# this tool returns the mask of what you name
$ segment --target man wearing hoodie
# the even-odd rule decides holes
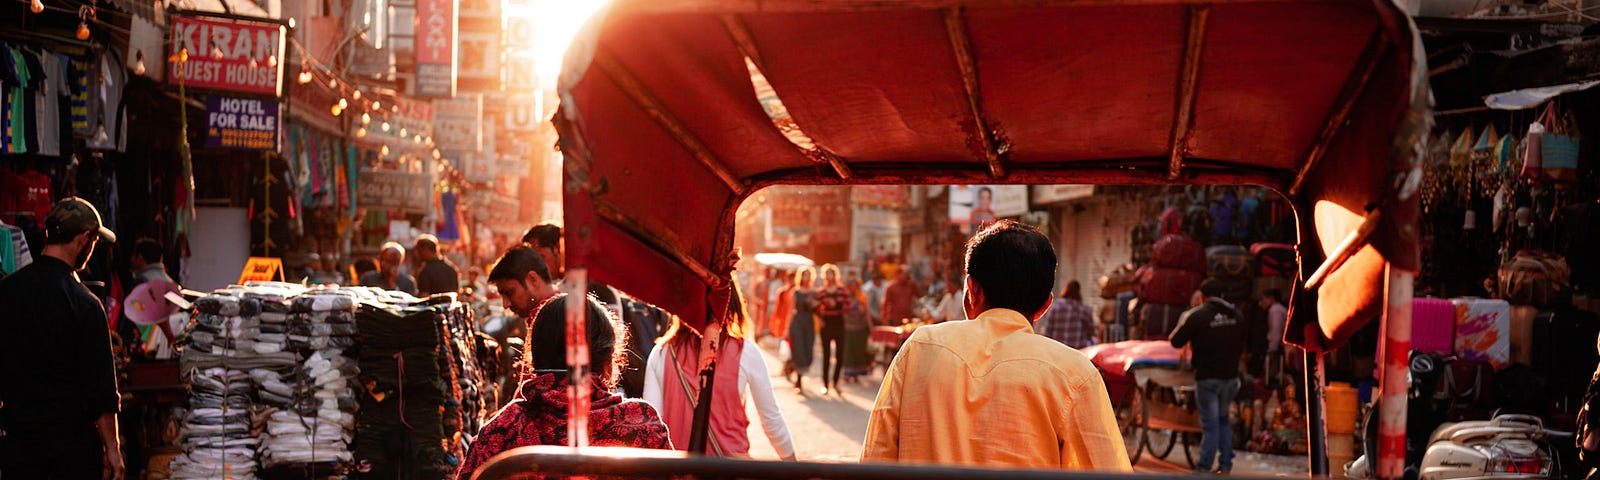
[[[1240,315],[1235,307],[1220,297],[1223,292],[1222,283],[1209,279],[1202,283],[1200,293],[1206,298],[1202,304],[1182,314],[1178,325],[1169,337],[1171,344],[1178,349],[1193,344],[1192,363],[1196,371],[1196,392],[1199,418],[1203,434],[1199,455],[1195,462],[1195,472],[1210,473],[1214,455],[1218,461],[1217,473],[1228,474],[1231,470],[1233,457],[1232,444],[1232,430],[1228,411],[1239,388],[1239,364],[1246,337]]]

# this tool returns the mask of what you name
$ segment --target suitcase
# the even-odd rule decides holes
[[[1200,272],[1158,267],[1150,267],[1145,269],[1141,279],[1139,298],[1143,301],[1159,304],[1174,305],[1188,305],[1193,295],[1199,288],[1204,278]]]
[[[1412,303],[1412,349],[1416,351],[1448,355],[1454,353],[1455,315],[1455,304],[1449,300],[1432,298],[1413,298]]]
[[[1142,327],[1144,340],[1166,340],[1176,326],[1181,316],[1188,309],[1184,307],[1155,303],[1150,303],[1142,306],[1140,323]]]
[[[1546,308],[1564,304],[1571,300],[1570,278],[1571,272],[1564,258],[1541,251],[1524,250],[1500,267],[1498,275],[1501,297],[1516,305],[1525,305]]]
[[[1204,247],[1198,242],[1184,235],[1165,235],[1153,246],[1152,265],[1159,267],[1197,272],[1203,272],[1206,268],[1206,259]]]
[[[1251,278],[1255,276],[1254,267],[1254,259],[1248,250],[1241,246],[1228,245],[1210,247],[1206,249],[1207,271],[1208,275],[1217,278]]]
[[[1455,307],[1455,354],[1462,359],[1486,363],[1497,370],[1505,368],[1510,362],[1511,306],[1506,300],[1471,298],[1460,298],[1451,300]]]
[[[1251,246],[1250,251],[1255,258],[1259,275],[1264,276],[1283,276],[1292,278],[1296,276],[1298,269],[1298,261],[1297,252],[1294,245],[1274,243],[1256,243]]]

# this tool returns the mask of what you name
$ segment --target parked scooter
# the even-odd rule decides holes
[[[1406,431],[1405,479],[1416,479],[1423,455],[1428,445],[1427,440],[1437,427],[1443,424],[1452,402],[1452,396],[1447,392],[1440,392],[1438,386],[1448,364],[1454,361],[1454,357],[1414,351],[1410,355]],[[1378,440],[1378,402],[1373,403],[1362,423],[1363,455],[1346,465],[1346,477],[1351,478],[1373,478]]]

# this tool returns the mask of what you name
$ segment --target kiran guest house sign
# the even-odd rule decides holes
[[[285,29],[281,25],[241,22],[181,15],[173,15],[170,29],[169,50],[172,54],[187,50],[187,61],[170,63],[169,83],[182,82],[186,87],[264,95],[276,97],[281,95],[285,39]]]

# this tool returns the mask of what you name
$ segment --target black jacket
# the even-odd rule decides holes
[[[1199,307],[1187,311],[1180,318],[1179,323],[1169,337],[1171,344],[1179,349],[1193,342],[1193,361],[1197,379],[1235,379],[1239,373],[1238,365],[1247,337],[1240,314],[1233,306],[1219,299],[1212,298]]]

